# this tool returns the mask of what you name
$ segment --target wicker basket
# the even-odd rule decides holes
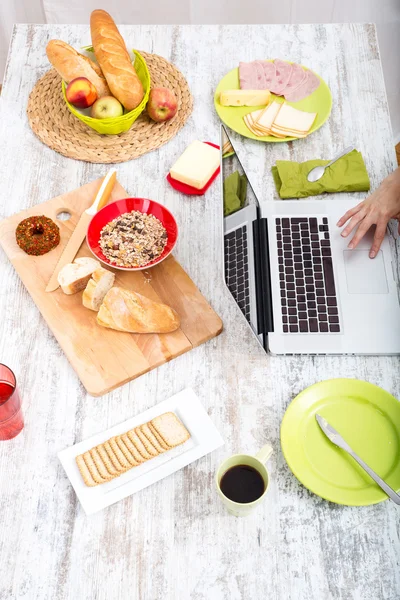
[[[70,112],[76,116],[82,122],[100,134],[104,134],[113,135],[128,131],[139,116],[144,110],[147,103],[150,91],[150,75],[145,61],[138,51],[132,50],[135,56],[134,67],[143,86],[144,90],[144,96],[140,104],[134,110],[127,112],[119,117],[100,119],[93,118],[81,112],[69,102],[66,97],[66,84],[62,80],[62,89],[64,100]],[[92,47],[87,47],[87,51],[92,51]]]

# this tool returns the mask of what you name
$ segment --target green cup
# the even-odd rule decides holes
[[[216,472],[216,483],[217,491],[223,503],[229,512],[235,516],[248,516],[254,508],[262,502],[267,492],[269,484],[269,476],[265,464],[272,454],[273,448],[267,443],[255,456],[244,454],[236,454],[223,461]],[[220,485],[221,480],[224,474],[231,468],[238,465],[247,465],[257,470],[264,480],[265,489],[262,495],[254,501],[249,503],[239,503],[231,500],[223,494]]]

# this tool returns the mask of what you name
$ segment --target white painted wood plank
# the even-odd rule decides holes
[[[390,503],[359,509],[334,506],[308,493],[289,472],[279,448],[279,424],[290,401],[303,388],[319,380],[339,376],[364,378],[400,397],[399,358],[390,357],[266,357],[239,316],[222,282],[220,249],[219,188],[216,183],[203,198],[184,198],[169,188],[163,177],[176,157],[194,138],[218,141],[218,120],[211,101],[217,81],[240,60],[276,56],[302,61],[324,76],[333,91],[334,105],[330,122],[309,138],[295,143],[266,145],[232,136],[261,201],[270,201],[276,197],[269,169],[278,157],[302,161],[317,156],[328,157],[354,140],[363,152],[374,188],[395,166],[390,124],[374,27],[370,25],[232,26],[142,26],[122,26],[122,32],[129,45],[158,53],[173,61],[186,75],[195,98],[194,114],[176,138],[160,150],[118,167],[120,182],[132,193],[163,201],[176,216],[181,230],[176,255],[224,321],[225,331],[220,337],[100,399],[88,397],[4,255],[0,250],[0,359],[15,369],[23,398],[27,428],[13,441],[0,443],[0,599],[103,600],[131,598],[141,600],[292,600],[373,600],[398,598],[400,588],[398,511]],[[57,451],[128,418],[166,398],[186,386],[193,386],[226,441],[226,447],[154,486],[91,517],[85,517],[57,459]],[[18,26],[13,34],[11,55],[0,105],[0,218],[101,176],[105,168],[63,158],[41,144],[28,129],[25,112],[29,91],[48,67],[44,49],[50,37],[58,37],[78,46],[90,40],[88,26]],[[237,520],[225,513],[214,490],[213,476],[221,458],[239,450],[255,451],[269,439],[276,450],[271,462],[272,486],[264,504],[248,519]]]

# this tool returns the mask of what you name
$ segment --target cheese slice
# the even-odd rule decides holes
[[[270,134],[276,137],[287,137],[300,138],[304,138],[309,134],[307,133],[300,133],[296,132],[286,131],[285,134],[278,134],[275,132],[273,132]]]
[[[278,138],[285,138],[287,134],[272,134],[270,130],[260,125],[260,119],[262,115],[269,107],[265,108],[267,109],[263,109],[249,113],[243,117],[246,124],[252,133],[259,137],[263,137],[271,135]]]
[[[243,118],[248,129],[255,135],[259,137],[260,137],[264,134],[261,133],[256,129],[254,127],[251,120],[248,115],[245,115]]]
[[[259,117],[257,121],[257,124],[270,132],[272,125],[280,111],[282,106],[283,105],[277,102],[272,102],[263,112]]]
[[[300,131],[292,129],[285,128],[278,126],[275,124],[273,124],[273,128],[277,130],[278,131],[287,132],[285,131],[290,131],[290,132],[294,131],[297,133],[302,134],[306,134],[309,132],[307,131]]]
[[[275,132],[273,132],[271,131],[269,135],[273,136],[274,137],[283,139],[287,137],[289,135],[287,134],[279,134]]]
[[[282,129],[290,131],[306,132],[307,134],[315,120],[317,113],[310,113],[299,110],[287,104],[283,104],[275,118],[271,129],[280,127]]]
[[[220,163],[219,150],[209,145],[199,141],[194,141],[189,145],[170,170],[171,177],[176,180],[198,189],[202,189],[206,184],[218,168]]]
[[[243,118],[247,126],[253,134],[254,133],[256,136],[261,137],[267,135],[267,133],[256,125],[256,121],[257,117],[266,109],[260,109],[262,110],[255,111],[244,116]]]
[[[259,110],[248,113],[248,115],[247,116],[255,123],[257,120],[266,109],[259,109]]]
[[[308,134],[309,133],[300,134],[296,132],[287,131],[284,135],[279,135],[275,132],[272,132],[271,135],[273,135],[275,137],[279,137],[284,138],[288,137],[299,138],[305,138]]]
[[[266,129],[259,126],[256,121],[254,121],[251,117],[249,118],[253,128],[255,131],[259,132],[259,135],[264,136],[269,135],[269,130],[266,130]]]
[[[220,104],[223,106],[256,106],[269,104],[270,98],[270,94],[269,90],[258,90],[236,89],[231,90],[225,90],[220,93]]]

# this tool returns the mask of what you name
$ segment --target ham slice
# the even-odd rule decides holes
[[[267,83],[266,72],[264,68],[264,61],[260,61],[256,60],[249,63],[241,62],[239,64],[239,80],[241,89],[262,90],[269,89],[269,84],[271,80],[272,70],[268,70],[268,81]],[[272,73],[275,74],[275,67]]]
[[[268,89],[266,82],[264,70],[261,61],[253,61],[253,64],[256,71],[257,83],[257,87],[254,89],[258,89],[263,90]]]
[[[287,101],[292,102],[297,102],[307,97],[313,93],[320,85],[320,81],[318,77],[310,70],[305,71],[306,75],[306,79],[295,89],[284,94]]]
[[[254,60],[249,63],[239,62],[239,77],[240,89],[245,90],[271,90],[271,86],[276,80],[276,68],[273,62],[269,62],[265,60]]]
[[[276,68],[274,63],[273,62],[265,61],[258,61],[262,65],[264,72],[266,84],[266,89],[270,90],[271,92],[271,87],[274,82],[275,82],[276,76]]]
[[[293,62],[292,66],[292,70],[291,75],[286,87],[283,91],[283,94],[286,98],[286,94],[289,94],[299,87],[303,83],[307,77],[307,72],[299,65]]]
[[[292,65],[286,62],[279,59],[275,59],[274,63],[276,70],[276,78],[270,90],[273,93],[277,95],[281,95],[285,89],[289,80],[291,76],[292,70]]]
[[[284,95],[286,100],[290,102],[297,102],[312,94],[318,87],[320,83],[319,78],[312,72],[295,63],[291,64],[276,58],[273,62],[257,60],[248,63],[244,62],[239,62],[239,80],[241,89],[254,90],[268,89],[273,93],[277,95]]]
[[[239,62],[239,80],[241,89],[258,89],[258,76],[257,71],[253,62],[248,63],[244,62]]]

